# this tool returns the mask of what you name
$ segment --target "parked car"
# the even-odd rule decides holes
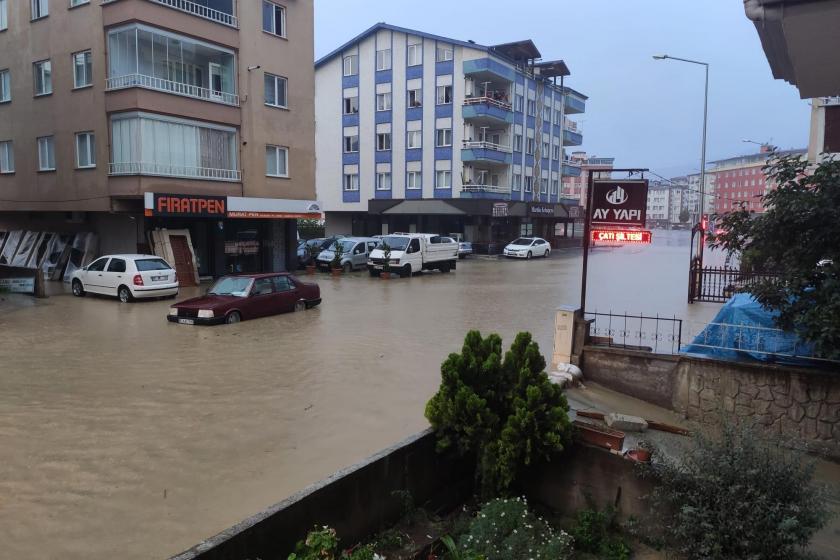
[[[315,306],[321,303],[320,290],[317,284],[304,282],[289,273],[268,273],[264,274],[234,275],[219,278],[205,295],[185,300],[170,307],[167,319],[171,322],[186,324],[212,325],[223,323],[236,323],[242,320],[252,319],[292,311],[301,311]]]
[[[164,297],[174,297],[178,294],[179,288],[176,272],[172,266],[163,259],[155,255],[129,254],[104,255],[90,264],[75,271],[71,277],[71,288],[74,295],[80,298],[89,292],[98,294],[118,297],[124,303],[141,298]]]
[[[303,268],[314,263],[314,261],[321,249],[321,245],[324,241],[324,238],[314,238],[316,239],[305,240],[301,240],[298,245],[297,249],[298,267]]]
[[[460,259],[464,259],[469,255],[473,255],[473,248],[471,242],[463,241],[459,243],[458,256]]]
[[[370,252],[373,251],[379,242],[377,239],[365,237],[346,237],[336,241],[330,247],[319,254],[316,261],[317,268],[328,271],[335,256],[336,246],[340,244],[342,253],[340,266],[346,273],[366,266]]]
[[[391,270],[403,277],[410,276],[415,272],[435,269],[445,272],[455,269],[457,265],[458,244],[450,238],[433,234],[411,233],[395,233],[384,237],[370,255],[367,266],[371,276],[378,276],[384,269],[384,254],[382,250],[383,242],[387,242],[391,250],[389,266]]]
[[[537,237],[520,237],[505,246],[503,253],[505,257],[512,257],[529,259],[536,256],[547,257],[550,253],[550,244],[544,239]]]

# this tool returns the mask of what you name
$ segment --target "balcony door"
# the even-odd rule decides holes
[[[211,99],[218,100],[222,100],[222,95],[223,91],[222,84],[223,82],[222,67],[219,63],[209,62],[209,73],[210,95]]]

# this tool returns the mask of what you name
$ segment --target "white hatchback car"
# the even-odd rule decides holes
[[[155,255],[123,254],[102,256],[86,266],[74,272],[71,279],[72,293],[78,297],[84,296],[86,292],[118,297],[122,302],[128,302],[136,298],[173,297],[177,296],[179,288],[176,272],[165,260]]]
[[[544,239],[536,237],[520,237],[505,246],[503,253],[505,257],[512,257],[529,259],[533,257],[547,257],[550,253],[551,248],[549,243]]]

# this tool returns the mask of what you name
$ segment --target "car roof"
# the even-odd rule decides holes
[[[138,254],[112,254],[110,255],[103,255],[98,258],[111,258],[134,259],[146,259],[151,258],[164,259],[158,255]]]
[[[290,272],[272,272],[268,273],[246,273],[232,274],[226,275],[223,277],[236,277],[257,279],[278,276],[291,276]]]
[[[377,241],[379,240],[371,237],[346,237],[341,239],[344,241],[357,241],[355,242],[364,241]]]

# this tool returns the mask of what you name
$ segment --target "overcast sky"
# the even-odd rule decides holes
[[[757,147],[741,140],[771,141],[782,148],[805,147],[807,143],[810,107],[793,86],[773,78],[753,24],[744,15],[742,0],[520,0],[503,2],[495,0],[315,0],[315,50],[317,59],[379,21],[487,45],[532,38],[545,60],[564,59],[572,72],[566,84],[589,96],[586,114],[572,116],[580,123],[585,139],[580,149],[602,157],[615,156],[617,166],[647,167],[667,177],[699,169],[703,102],[703,67],[674,61],[653,61],[651,54],[662,53],[711,63],[707,161],[757,151]]]

